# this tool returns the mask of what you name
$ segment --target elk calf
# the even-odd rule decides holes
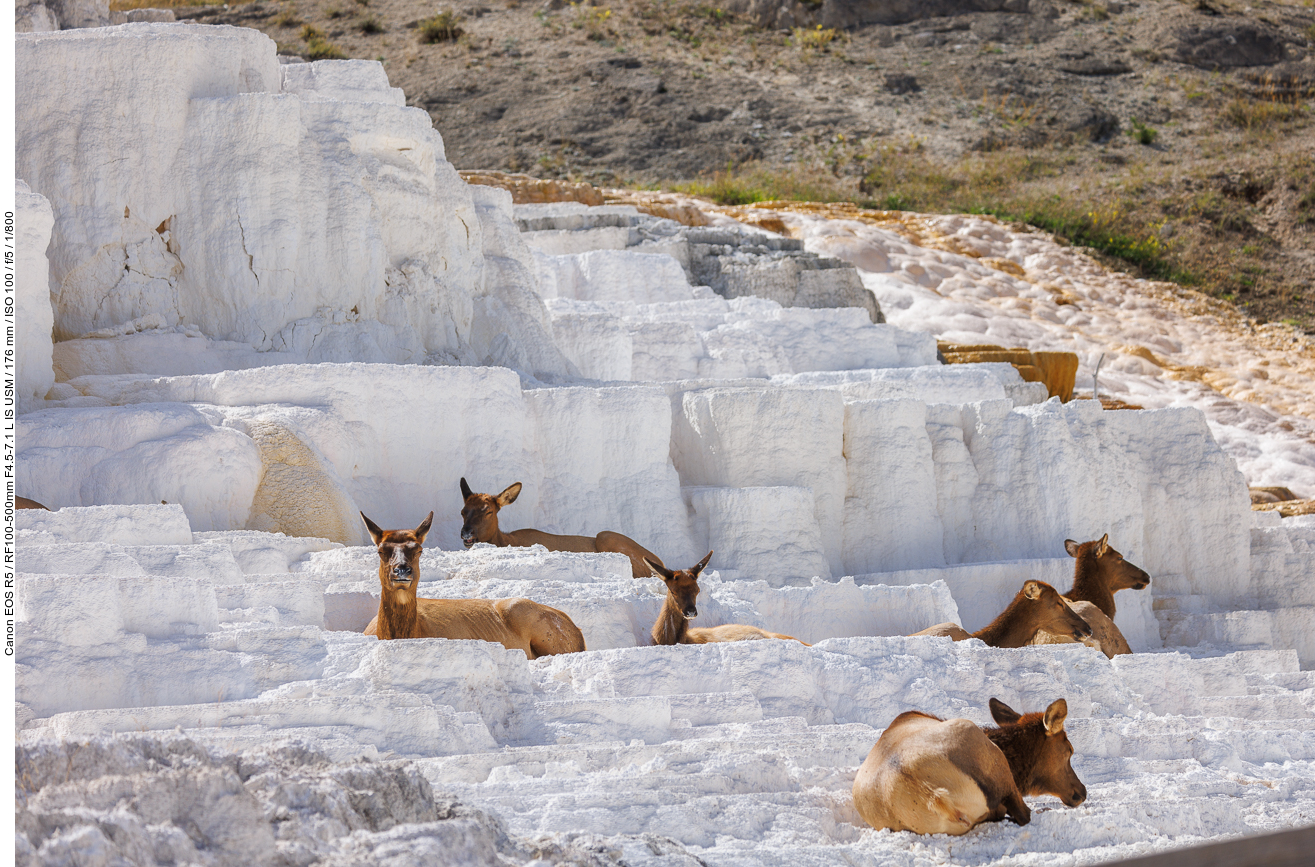
[[[697,644],[773,638],[799,641],[791,636],[767,631],[754,626],[735,624],[701,628],[689,626],[689,621],[697,616],[696,600],[700,590],[697,581],[699,575],[709,562],[713,553],[711,550],[699,563],[687,570],[671,571],[654,559],[646,559],[646,564],[654,574],[663,579],[667,587],[667,594],[663,608],[652,630],[654,645]]]
[[[1055,634],[1071,636],[1077,641],[1092,635],[1091,626],[1073,611],[1054,588],[1045,582],[1028,580],[1007,608],[986,627],[971,634],[956,624],[946,622],[913,634],[917,636],[949,637],[956,641],[977,637],[992,647],[1009,648],[1021,647],[1031,642],[1041,629]]]
[[[538,544],[552,551],[586,553],[611,552],[626,554],[632,565],[632,577],[646,577],[650,574],[643,562],[645,557],[661,563],[656,556],[628,537],[612,531],[602,531],[594,537],[550,534],[536,529],[520,529],[508,533],[500,531],[497,516],[500,509],[514,502],[522,489],[522,483],[514,483],[496,496],[472,492],[464,477],[459,481],[463,498],[461,539],[467,549],[477,543],[491,543],[498,547],[526,547]]]
[[[1071,768],[1072,747],[1062,727],[1067,713],[1066,701],[1058,698],[1045,712],[1020,715],[993,697],[989,707],[999,727],[983,730],[966,719],[945,720],[917,711],[902,712],[884,731],[858,770],[852,789],[855,808],[872,827],[926,834],[942,833],[960,835],[982,822],[1009,818],[1020,826],[1030,822],[1030,810],[1023,800],[1024,795],[1054,794],[1072,808],[1086,800],[1086,789]]]
[[[1075,559],[1073,588],[1063,596],[1074,611],[1088,623],[1094,634],[1082,642],[1102,651],[1108,657],[1133,652],[1113,619],[1116,612],[1114,594],[1123,589],[1139,590],[1149,586],[1151,579],[1145,571],[1125,559],[1122,554],[1108,545],[1108,533],[1100,539],[1079,544],[1072,540],[1065,540],[1065,550]],[[1071,643],[1074,639],[1042,630],[1031,643],[1036,644],[1052,644]]]
[[[1001,820],[1007,815],[1019,826],[1030,822],[1030,811],[1017,788],[1006,757],[977,726],[967,719],[944,720],[918,711],[906,711],[895,718],[880,737],[858,770],[851,790],[856,810],[870,826],[914,833],[962,835],[980,822]]]

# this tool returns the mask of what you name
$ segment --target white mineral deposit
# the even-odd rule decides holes
[[[697,231],[623,207],[513,206],[508,192],[464,184],[445,158],[441,136],[370,61],[279,65],[274,42],[253,29],[143,23],[18,35],[19,393],[17,492],[51,508],[17,513],[17,856],[20,864],[401,865],[1054,865],[1087,864],[1315,822],[1315,520],[1251,512],[1247,484],[1276,484],[1315,497],[1315,380],[1268,347],[1295,337],[1286,330],[1235,331],[1165,288],[1108,271],[1078,251],[982,217],[906,215],[883,223],[780,210],[789,239],[719,217]],[[1066,698],[1074,768],[1089,792],[1079,808],[1034,796],[1031,824],[987,823],[958,838],[871,829],[855,811],[850,792],[858,765],[895,715],[911,709],[988,724],[991,697],[1028,712]],[[525,597],[564,611],[583,632],[588,651],[538,659],[482,640],[378,640],[361,632],[380,608],[379,559],[358,516],[411,530],[432,510],[417,595],[437,599]],[[1135,653],[1111,658],[1079,644],[1009,649],[910,635],[938,622],[985,627],[1030,578],[1067,590],[1075,567],[1063,542],[1106,535],[1153,583],[1119,593],[1116,621]],[[625,555],[461,545],[462,477],[481,493],[523,485],[499,526],[576,535],[622,532],[680,570],[712,551],[692,625],[748,624],[802,639],[651,647],[666,588],[659,577],[635,579]],[[1077,352],[1086,390],[1101,354],[1100,392],[1147,408],[1112,412],[1091,399],[1061,403],[1007,364],[940,365],[935,339]]]

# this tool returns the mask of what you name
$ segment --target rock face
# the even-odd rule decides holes
[[[55,380],[52,365],[53,344],[51,335],[53,324],[47,252],[54,219],[49,202],[43,197],[32,193],[26,183],[19,180],[16,192],[16,222],[20,234],[16,239],[17,255],[16,296],[19,408],[45,397]]]
[[[886,321],[871,292],[864,288],[853,265],[805,251],[801,241],[735,227],[683,226],[674,221],[643,214],[628,205],[589,208],[573,203],[517,206],[517,221],[532,248],[553,256],[608,250],[660,253],[674,258],[684,269],[690,284],[709,287],[718,295],[728,299],[750,296],[771,300],[784,307],[827,308],[864,308],[874,324]],[[677,299],[665,297],[629,298],[640,303]],[[562,295],[546,287],[548,295]],[[648,280],[663,279],[652,273]]]
[[[715,228],[691,228],[686,235],[690,249],[690,266],[696,280],[726,298],[754,296],[775,301],[785,307],[827,308],[832,307],[856,307],[865,309],[874,324],[886,320],[871,293],[864,288],[853,265],[805,252],[802,240],[766,236],[752,236],[745,232]]]
[[[104,27],[111,23],[108,0],[50,0],[46,4],[57,17],[62,29],[87,28]]]
[[[407,108],[377,63],[336,61],[279,67],[273,42],[254,30],[190,25],[131,24],[111,31],[24,34],[18,40],[18,171],[54,207],[53,252],[50,264],[56,338],[109,337],[150,329],[176,329],[311,361],[359,359],[398,362],[477,362],[490,356],[490,347],[471,345],[476,298],[486,293],[481,219],[468,189],[444,158],[442,141],[423,112]],[[484,330],[527,346],[518,323],[534,305],[502,299],[511,319]],[[545,374],[568,373],[562,359],[544,350],[523,366]],[[110,160],[86,160],[85,153],[116,155]]]
[[[56,31],[60,29],[60,24],[57,16],[47,5],[38,2],[30,3],[20,3],[16,7],[15,33]]]
[[[1205,69],[1216,70],[1235,67],[1267,66],[1278,63],[1288,58],[1282,34],[1263,25],[1245,22],[1187,26],[1175,32],[1172,50],[1175,60]]]

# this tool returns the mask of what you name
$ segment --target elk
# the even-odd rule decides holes
[[[665,603],[651,632],[654,645],[699,644],[775,638],[799,641],[791,636],[770,632],[750,625],[730,624],[714,627],[689,627],[689,621],[697,616],[696,600],[700,590],[697,581],[699,575],[709,562],[713,552],[711,551],[691,569],[671,571],[653,558],[645,558],[645,562],[653,574],[663,579],[667,588]]]
[[[362,512],[362,517],[380,558],[378,573],[381,589],[380,609],[365,630],[365,635],[375,635],[382,640],[413,638],[474,639],[499,643],[510,649],[521,649],[530,660],[549,655],[582,651],[586,649],[582,633],[563,611],[522,598],[484,599],[416,599],[422,546],[433,519],[433,511],[415,530],[382,530]]]
[[[918,711],[907,711],[896,717],[881,735],[857,771],[852,790],[854,804],[861,817],[872,827],[926,834],[962,835],[980,822],[1002,820],[1006,815],[1020,826],[1029,823],[1031,814],[1015,783],[1007,758],[980,728],[967,719],[946,720]]]
[[[1041,629],[1057,635],[1071,636],[1077,641],[1092,635],[1091,627],[1069,607],[1055,588],[1044,582],[1029,579],[1004,611],[983,629],[970,634],[955,623],[941,623],[918,632],[914,636],[950,637],[954,642],[977,637],[992,647],[1013,648],[1026,646]]]
[[[14,509],[29,509],[50,511],[47,507],[36,501],[31,499],[19,496],[15,496],[14,501]]]
[[[961,836],[980,822],[1009,818],[1020,826],[1028,823],[1032,815],[1022,796],[1053,793],[1071,808],[1086,800],[1086,789],[1071,768],[1072,747],[1063,728],[1068,709],[1064,699],[1055,700],[1045,712],[1020,715],[993,697],[989,707],[999,728],[982,729],[965,719],[946,720],[918,711],[902,712],[884,731],[860,767],[852,787],[853,803],[864,820],[874,827],[925,834],[943,833]]]
[[[588,553],[613,552],[626,555],[632,563],[632,576],[638,578],[648,577],[650,573],[644,562],[645,557],[661,563],[659,558],[628,537],[612,531],[603,531],[593,537],[551,534],[535,529],[521,529],[506,533],[499,529],[497,516],[500,509],[514,502],[522,489],[522,483],[516,482],[497,495],[479,494],[473,492],[464,477],[459,481],[463,498],[461,540],[467,549],[477,543],[490,543],[498,547],[526,547],[538,544],[552,551]]]
[[[1073,586],[1063,597],[1074,611],[1088,623],[1094,635],[1082,642],[1102,651],[1108,657],[1133,652],[1113,619],[1116,612],[1114,593],[1126,589],[1140,590],[1148,586],[1151,580],[1148,573],[1125,559],[1122,554],[1108,545],[1108,533],[1100,539],[1079,544],[1072,540],[1065,540],[1065,549],[1075,560]],[[1042,630],[1031,643],[1036,644],[1052,644],[1071,643],[1072,639]]]

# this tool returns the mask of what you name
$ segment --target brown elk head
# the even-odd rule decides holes
[[[1108,545],[1108,533],[1099,539],[1079,544],[1072,540],[1065,540],[1065,550],[1074,558],[1094,565],[1096,575],[1110,594],[1126,589],[1139,590],[1149,586],[1151,579],[1148,573],[1124,558],[1122,554]]]
[[[514,502],[521,491],[523,485],[519,482],[511,485],[496,496],[485,494],[473,493],[464,477],[459,481],[464,503],[461,513],[463,521],[460,535],[464,546],[468,549],[475,544],[492,542],[497,538],[499,531],[497,514],[500,509]]]
[[[380,560],[379,577],[383,591],[414,591],[419,575],[419,567],[423,541],[432,524],[433,516],[432,510],[426,519],[414,530],[382,530],[362,512],[361,514],[371,538],[375,544]]]
[[[707,565],[714,552],[710,551],[707,555],[690,569],[673,571],[647,557],[643,558],[646,565],[666,583],[669,603],[673,601],[686,620],[692,619],[698,615],[696,600],[700,590],[697,582],[699,574]]]
[[[1027,624],[1029,634],[1028,639],[1038,631],[1044,630],[1053,634],[1070,637],[1079,642],[1093,634],[1090,625],[1073,610],[1053,586],[1042,581],[1028,580],[1009,607],[1019,606],[1018,616]]]
[[[1019,790],[1022,795],[1050,794],[1060,798],[1066,806],[1075,807],[1087,800],[1087,790],[1071,766],[1073,748],[1064,729],[1067,712],[1066,699],[1056,699],[1044,712],[1020,714],[995,698],[989,700],[990,713],[1000,728],[986,730],[987,735],[1005,754]]]

